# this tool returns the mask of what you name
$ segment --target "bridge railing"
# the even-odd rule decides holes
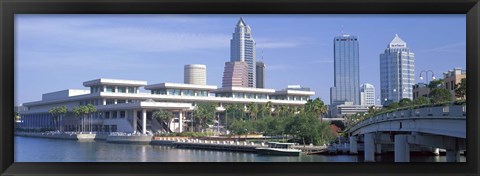
[[[391,120],[405,118],[416,118],[421,117],[425,118],[432,117],[439,118],[437,117],[447,116],[450,118],[454,118],[456,117],[461,118],[465,118],[466,114],[466,104],[457,104],[451,103],[453,104],[447,104],[427,106],[421,106],[405,108],[399,108],[394,111],[390,111],[367,118],[353,125],[351,128],[347,129],[347,131],[355,130],[363,126],[380,121]]]

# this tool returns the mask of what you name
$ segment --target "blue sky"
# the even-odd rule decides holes
[[[15,15],[15,104],[41,100],[41,94],[66,89],[85,89],[82,84],[84,81],[101,78],[145,80],[150,84],[165,82],[174,82],[183,83],[183,65],[188,64],[207,64],[207,84],[221,86],[224,63],[230,59],[230,41],[235,25],[241,16],[251,28],[257,44],[257,60],[261,60],[263,51],[263,60],[266,65],[266,88],[282,89],[290,85],[300,85],[311,88],[326,103],[330,102],[329,89],[333,84],[333,38],[344,33],[358,36],[360,49],[360,83],[372,83],[375,87],[379,96],[379,56],[397,33],[406,42],[409,48],[415,53],[416,81],[420,83],[419,74],[421,70],[432,70],[437,78],[442,77],[442,73],[455,67],[466,67],[466,19],[464,14],[454,15],[243,15],[237,14],[225,15],[36,15]]]

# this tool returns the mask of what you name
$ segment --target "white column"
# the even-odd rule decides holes
[[[440,149],[438,148],[433,148],[433,151],[434,155],[439,156],[440,154]]]
[[[102,99],[102,105],[106,105],[106,99]]]
[[[179,111],[179,132],[182,132],[183,130],[183,114],[184,112],[183,111]]]
[[[118,93],[118,87],[116,85],[114,88],[114,92],[117,93]]]
[[[103,85],[102,88],[103,88],[103,92],[106,92],[107,91],[106,86]]]
[[[133,123],[132,121],[133,127],[133,131],[136,131],[137,129],[137,119],[138,121],[137,117],[138,119],[137,114],[137,110],[133,110]]]
[[[350,154],[358,154],[357,142],[357,138],[355,136],[351,136],[349,139],[351,140],[349,140],[350,144],[349,142],[350,146]]]
[[[446,158],[447,162],[460,162],[460,151],[458,150],[451,150],[447,149],[446,154]]]
[[[381,154],[382,152],[382,145],[380,144],[376,144],[376,147],[375,150],[376,148],[375,153],[377,154]]]
[[[394,142],[395,163],[396,162],[409,162],[410,160],[409,146],[408,141],[408,135],[395,135]]]
[[[146,109],[142,109],[142,134],[146,134],[146,127],[147,123],[146,125],[147,118],[147,114]]]
[[[368,133],[364,135],[364,158],[365,162],[374,162],[375,160],[375,154],[374,156],[375,149],[374,138],[374,134],[372,133]]]

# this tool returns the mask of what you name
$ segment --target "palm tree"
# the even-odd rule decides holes
[[[272,110],[272,108],[273,106],[271,101],[268,101],[265,105],[265,107],[267,110],[269,116],[271,116]]]
[[[252,120],[256,120],[257,118],[258,113],[259,109],[257,105],[258,104],[256,104],[252,102],[247,105],[247,110],[249,114],[249,116],[251,119]]]
[[[154,112],[152,115],[152,117],[161,121],[167,123],[167,125],[168,129],[170,129],[171,120],[173,119],[173,113],[169,111],[163,109],[159,109],[159,110]],[[169,130],[165,130],[168,132]]]
[[[61,106],[59,107],[54,107],[49,110],[49,112],[54,118],[54,123],[56,130],[64,131],[63,130],[63,117],[68,111],[67,107],[65,106]]]
[[[95,107],[91,104],[89,104],[85,106],[85,110],[87,115],[88,115],[89,119],[89,129],[91,133],[92,130],[92,113],[96,112],[97,111]]]
[[[83,131],[83,126],[84,128],[83,122],[84,124],[83,119],[83,111],[84,111],[82,107],[83,106],[78,106],[80,107],[74,107],[72,110],[73,114],[74,112],[75,117],[79,118],[81,121],[82,126],[81,127],[82,133]],[[77,131],[79,130],[77,127]]]

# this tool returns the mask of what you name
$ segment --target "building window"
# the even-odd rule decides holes
[[[126,93],[126,88],[124,87],[118,87],[117,89],[119,93]]]
[[[112,116],[112,118],[117,118],[117,111],[113,111]]]
[[[106,86],[106,88],[107,90],[105,91],[110,92],[115,92],[115,90],[113,86]]]
[[[106,99],[106,105],[114,104],[114,100],[112,99]]]
[[[111,125],[111,132],[117,132],[117,125]]]
[[[133,87],[129,87],[127,88],[129,93],[136,93],[135,88]]]
[[[120,116],[121,118],[125,118],[125,114],[126,116],[125,111],[120,111]]]
[[[126,100],[117,100],[117,104],[121,104],[126,103]]]
[[[110,118],[110,112],[106,111],[108,112],[105,112],[105,118],[108,119]]]

